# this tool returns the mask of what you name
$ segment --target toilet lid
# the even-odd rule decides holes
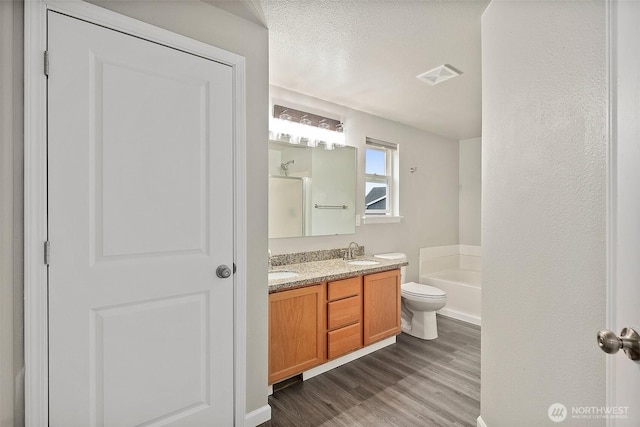
[[[409,282],[401,285],[402,293],[418,297],[427,298],[445,298],[447,293],[438,288],[428,285],[413,282]]]

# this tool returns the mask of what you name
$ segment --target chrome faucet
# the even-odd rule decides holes
[[[357,251],[359,250],[359,245],[355,242],[351,242],[346,250],[346,253],[345,258],[350,260],[355,258],[355,255],[354,248],[356,252]]]

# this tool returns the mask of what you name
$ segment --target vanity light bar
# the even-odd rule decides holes
[[[343,124],[338,120],[298,110],[291,108],[278,105],[274,105],[273,110],[273,117],[282,119],[324,129],[331,131],[339,132],[343,132]]]
[[[274,105],[274,117],[271,118],[269,126],[270,132],[270,139],[288,142],[292,144],[302,144],[314,147],[319,145],[323,145],[325,149],[330,150],[339,147],[345,146],[346,142],[342,123],[337,120],[328,118],[297,110],[283,107],[278,105]]]

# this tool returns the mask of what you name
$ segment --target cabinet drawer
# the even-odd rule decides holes
[[[332,359],[358,349],[362,347],[362,326],[360,322],[356,324],[335,330],[328,333],[328,358]]]
[[[344,298],[352,296],[359,295],[361,291],[361,286],[362,276],[341,280],[328,283],[328,300],[330,301]]]
[[[362,304],[360,295],[328,303],[328,328],[329,330],[337,328],[357,322],[360,322],[361,316]]]

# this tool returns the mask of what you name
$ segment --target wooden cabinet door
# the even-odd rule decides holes
[[[384,272],[372,274],[364,276],[364,289],[363,293],[364,301],[364,344],[365,346],[400,333],[401,294],[399,270],[393,270]]]
[[[316,285],[293,290],[277,292],[269,295],[269,384],[273,383],[304,371],[325,362],[325,343],[326,339],[324,285]]]

